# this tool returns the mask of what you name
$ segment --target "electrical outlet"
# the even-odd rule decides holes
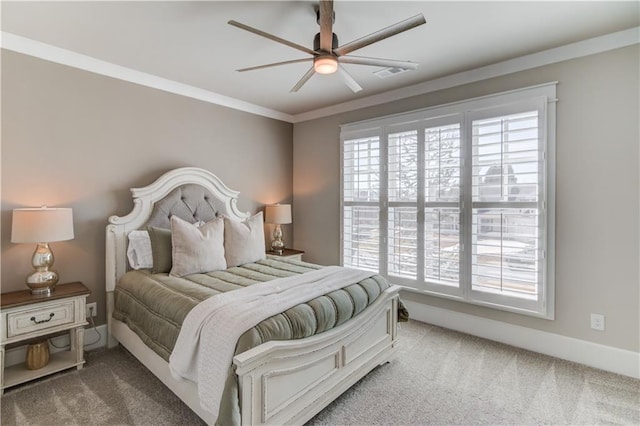
[[[88,317],[92,316],[93,317],[97,316],[97,303],[95,302],[91,302],[93,303],[88,303],[86,306],[86,316]]]
[[[591,315],[591,328],[595,330],[602,331],[606,330],[605,329],[605,316],[601,314],[597,314],[593,313]]]

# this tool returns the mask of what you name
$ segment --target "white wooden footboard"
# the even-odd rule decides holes
[[[399,287],[391,287],[360,315],[336,328],[321,334],[304,339],[289,341],[271,341],[238,355],[234,359],[240,384],[242,425],[275,424],[302,424],[311,418],[375,367],[387,361],[397,344],[397,308]]]
[[[268,342],[234,357],[240,387],[241,421],[243,425],[274,424],[302,425],[379,364],[387,361],[393,353],[397,343],[397,315],[399,286],[393,286],[385,291],[373,304],[353,319],[329,331],[304,339]],[[208,424],[213,424],[214,419],[199,404],[197,388],[194,382],[175,380],[170,372],[168,363],[146,346],[138,336],[122,322],[111,318],[111,332],[113,337],[125,347]]]

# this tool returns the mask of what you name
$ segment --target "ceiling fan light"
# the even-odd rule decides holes
[[[338,68],[338,62],[336,58],[330,55],[324,55],[318,56],[314,59],[314,68],[317,73],[322,74],[331,74],[336,72]]]

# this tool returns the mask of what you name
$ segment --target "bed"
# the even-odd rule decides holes
[[[204,223],[221,215],[236,221],[246,221],[251,216],[237,208],[238,192],[231,190],[209,171],[199,168],[187,167],[169,171],[147,187],[131,189],[135,208],[124,217],[111,216],[106,229],[106,274],[108,341],[109,348],[120,343],[207,423],[260,424],[303,424],[374,368],[390,359],[397,345],[397,325],[399,305],[398,287],[390,285],[377,276],[358,283],[368,294],[368,304],[352,311],[348,320],[340,321],[320,332],[310,333],[291,323],[292,315],[268,319],[276,322],[265,327],[275,329],[283,328],[283,324],[298,331],[294,339],[276,340],[250,338],[247,334],[263,335],[258,326],[243,334],[229,367],[229,377],[224,389],[225,395],[219,417],[202,406],[196,382],[176,379],[171,372],[168,358],[185,313],[225,287],[243,286],[246,280],[263,280],[256,277],[311,275],[322,267],[297,260],[287,261],[269,257],[252,263],[209,274],[197,274],[194,283],[145,270],[132,270],[127,254],[129,235],[132,231],[169,227],[169,219],[174,215],[190,223],[199,222]],[[141,313],[150,310],[140,302],[148,292],[162,294],[179,293],[184,307],[172,309],[174,316],[166,322],[176,324],[157,334],[169,337],[167,342],[157,344],[136,326],[135,316],[140,314],[140,324],[146,321]],[[305,303],[315,307],[319,298]],[[335,305],[337,301],[327,299],[323,301]],[[126,310],[134,319],[122,314]]]

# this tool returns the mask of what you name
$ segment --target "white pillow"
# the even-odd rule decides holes
[[[149,269],[153,267],[153,261],[151,244],[149,234],[147,231],[139,230],[129,232],[128,237],[129,243],[127,249],[127,255],[129,262],[131,268],[135,270],[144,269]]]
[[[224,222],[222,218],[217,218],[197,228],[188,222],[172,215],[171,219],[172,263],[170,275],[180,277],[197,273],[204,273],[217,270],[224,270],[227,266],[224,254]]]
[[[232,267],[261,260],[266,258],[263,219],[263,213],[261,212],[241,222],[224,217],[224,250],[227,266]]]

